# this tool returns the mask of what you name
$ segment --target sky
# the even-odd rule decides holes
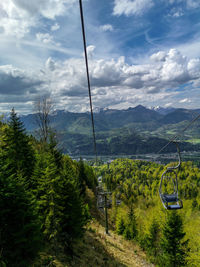
[[[83,0],[83,6],[93,105],[95,111],[101,108],[126,109],[140,104],[149,107],[155,106],[185,108],[195,109],[200,107],[200,0]],[[89,104],[81,27],[79,4],[79,0],[0,0],[0,113],[9,112],[13,106],[19,114],[33,113],[34,107],[34,102],[44,97],[50,97],[56,109],[63,109],[73,112],[84,112],[89,110]]]

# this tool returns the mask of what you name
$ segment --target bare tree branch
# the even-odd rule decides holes
[[[34,108],[36,115],[35,120],[38,127],[38,131],[39,137],[42,142],[47,143],[48,141],[49,136],[51,132],[50,123],[50,119],[49,115],[53,112],[54,106],[51,99],[46,97],[44,97],[35,101]]]

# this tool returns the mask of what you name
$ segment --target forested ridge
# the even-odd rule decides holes
[[[88,223],[98,221],[95,196],[88,198],[88,190],[96,192],[97,177],[102,176],[102,186],[104,190],[109,190],[112,194],[112,206],[109,212],[109,226],[119,235],[125,239],[139,245],[145,252],[149,261],[159,266],[200,266],[200,170],[193,162],[183,162],[178,173],[180,197],[183,201],[184,209],[174,212],[164,210],[159,198],[158,191],[161,175],[167,167],[156,163],[136,160],[119,159],[100,166],[90,167],[81,160],[77,162],[72,160],[69,156],[62,154],[57,147],[54,131],[49,130],[48,138],[38,140],[27,134],[22,123],[13,109],[8,123],[1,122],[0,127],[0,265],[6,267],[13,266],[57,266],[55,260],[58,255],[65,255],[66,266],[78,266],[72,264],[74,253],[81,258],[77,251],[77,243],[81,240],[91,243],[91,234],[96,235],[95,240],[101,237],[106,238],[102,234],[97,235],[96,228],[88,228]],[[100,259],[95,259],[97,266],[102,266],[100,262],[108,262],[108,251],[97,246],[97,250],[106,255]],[[114,259],[108,266],[120,266]],[[85,235],[86,229],[89,234],[87,239]],[[120,199],[120,205],[115,201]],[[120,265],[124,266],[134,266],[132,265]],[[170,185],[166,184],[166,188]]]
[[[94,114],[97,146],[97,150],[100,155],[126,155],[152,153],[160,150],[166,143],[170,139],[175,135],[183,130],[186,125],[194,118],[194,114],[198,114],[200,110],[173,109],[164,115],[139,105],[133,108],[129,108],[125,110],[118,110],[106,109]],[[74,113],[61,110],[57,110],[48,115],[52,126],[58,131],[59,141],[62,147],[63,152],[73,155],[93,155],[93,143],[91,135],[91,128],[90,113]],[[182,151],[199,151],[200,146],[199,143],[200,141],[199,130],[200,125],[197,120],[194,127],[190,127],[185,134],[182,134],[181,145]],[[27,130],[34,134],[34,132],[37,128],[37,124],[34,123],[37,114],[30,114],[22,117],[21,118]],[[175,147],[173,145],[169,145],[164,152],[166,153],[175,151]]]
[[[150,260],[159,266],[200,266],[200,170],[191,162],[183,162],[178,173],[179,187],[179,196],[183,201],[183,210],[169,211],[164,209],[159,198],[158,190],[161,176],[164,170],[172,164],[165,166],[150,162],[126,159],[117,159],[111,163],[99,167],[98,172],[103,178],[103,183],[106,189],[112,191],[112,207],[110,216],[118,234],[123,235],[125,239],[137,241],[146,252]],[[116,199],[122,200],[121,205],[116,205]],[[170,187],[170,183],[165,187]]]

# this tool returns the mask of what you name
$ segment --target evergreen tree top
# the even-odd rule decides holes
[[[17,113],[16,113],[14,108],[13,107],[10,114],[10,118],[8,124],[13,131],[15,132],[15,131],[24,133],[25,131],[24,125],[23,124],[20,119],[17,115]]]

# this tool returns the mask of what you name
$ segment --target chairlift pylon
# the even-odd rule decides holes
[[[172,210],[181,209],[183,206],[182,200],[178,198],[178,186],[177,173],[175,170],[179,168],[181,164],[181,159],[179,146],[178,146],[177,142],[173,142],[176,144],[179,161],[177,166],[172,167],[168,167],[166,171],[164,171],[161,177],[161,180],[159,189],[159,193],[161,201],[165,209]],[[173,186],[173,192],[169,193],[167,193],[163,192],[162,186],[164,182],[165,181],[171,181],[171,182]]]

